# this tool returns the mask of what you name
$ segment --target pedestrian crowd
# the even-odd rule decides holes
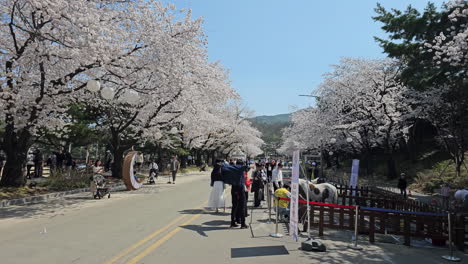
[[[236,161],[218,160],[214,165],[211,175],[211,190],[207,206],[219,212],[219,208],[225,208],[225,190],[227,185],[231,185],[231,197],[232,203],[230,227],[234,227],[247,228],[245,220],[249,214],[247,209],[248,207],[249,193],[253,194],[253,208],[261,208],[262,202],[270,200],[267,197],[274,192],[276,197],[286,198],[290,197],[290,190],[288,185],[284,183],[283,176],[283,163],[273,160],[264,162],[260,161],[256,163],[239,160]],[[286,218],[289,217],[289,201],[280,201],[279,206],[280,214]]]

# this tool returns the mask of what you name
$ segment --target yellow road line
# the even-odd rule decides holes
[[[143,251],[133,258],[127,262],[125,263],[128,264],[135,264],[153,251],[160,246],[169,239],[182,229],[180,226],[171,231],[163,237],[152,244]],[[203,215],[201,214],[197,214],[189,219],[189,220],[183,223],[182,226],[186,225],[193,221]]]
[[[122,251],[111,259],[105,262],[104,264],[112,264],[123,257],[131,252],[149,241],[161,233],[165,231],[178,222],[187,217],[187,215],[183,215],[175,219],[165,226],[157,230],[145,238],[139,241],[133,245]],[[201,208],[206,202],[206,201],[201,205],[196,208]]]

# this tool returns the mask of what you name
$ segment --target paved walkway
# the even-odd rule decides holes
[[[347,247],[351,242],[351,232],[325,230],[325,235],[322,240],[327,246],[327,252],[322,253],[301,251],[298,243],[287,236],[277,239],[269,236],[274,230],[274,224],[267,224],[268,215],[265,209],[255,209],[252,215],[253,239],[249,229],[229,229],[229,211],[217,213],[204,209],[209,193],[209,173],[203,173],[179,178],[176,184],[166,184],[167,178],[160,178],[157,185],[147,185],[139,191],[113,193],[112,199],[92,200],[87,192],[58,199],[45,204],[38,204],[0,209],[0,263],[12,264],[21,263],[61,263],[105,264],[130,263],[146,264],[151,263],[266,263],[270,264],[281,263],[330,263],[334,264],[371,263],[444,263],[440,256],[447,253],[446,249],[414,247],[379,242],[373,245],[362,241],[363,251],[354,251]],[[280,227],[280,232],[287,234],[287,228],[283,223]],[[318,232],[313,229],[313,236]],[[306,239],[303,233],[301,240]]]

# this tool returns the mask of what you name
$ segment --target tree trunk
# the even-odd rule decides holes
[[[122,166],[123,168],[123,155],[125,150],[125,146],[122,146],[119,133],[115,130],[111,130],[111,137],[112,135],[111,144],[111,150],[114,157],[114,161],[112,165],[112,176],[115,178],[119,178],[119,179],[123,177]]]
[[[217,151],[213,150],[211,152],[211,162],[210,166],[211,164],[213,167],[216,162],[216,152]]]
[[[393,157],[394,156],[390,154],[387,160],[387,175],[388,179],[395,179],[397,176],[396,163]]]
[[[6,154],[6,161],[5,165],[3,169],[3,175],[0,181],[0,187],[19,187],[23,186],[26,182],[24,177],[23,168],[27,158],[27,152],[31,144],[31,137],[28,131],[24,130],[17,132],[14,131],[14,125],[6,125],[5,130],[3,142],[4,142],[3,147]]]
[[[202,162],[201,152],[202,151],[198,150],[196,152],[196,166],[199,166],[197,167],[201,166]]]

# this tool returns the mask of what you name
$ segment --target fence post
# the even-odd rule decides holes
[[[370,211],[369,226],[369,241],[370,243],[374,243],[375,241],[375,219],[374,212],[372,211]]]
[[[319,236],[323,237],[324,221],[324,207],[322,205],[318,208],[320,208],[319,219]]]
[[[405,215],[404,218],[404,245],[409,246],[411,245],[410,239],[411,231],[410,221],[410,217],[409,215]]]
[[[455,244],[457,247],[457,249],[463,252],[464,251],[465,227],[465,219],[463,215],[457,215],[455,219],[455,229],[454,227],[456,237],[455,238]]]

